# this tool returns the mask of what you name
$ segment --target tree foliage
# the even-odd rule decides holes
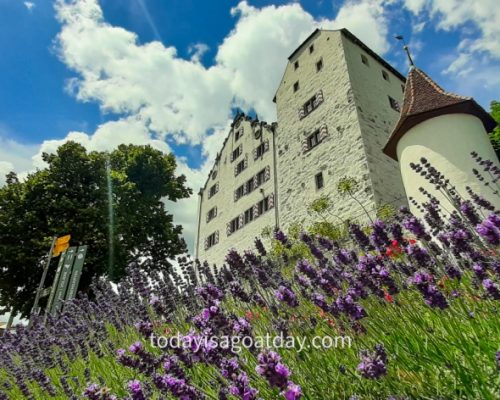
[[[43,154],[44,161],[48,164],[47,168],[30,174],[22,183],[13,172],[7,175],[6,185],[0,189],[0,311],[12,307],[26,317],[29,313],[42,272],[43,260],[49,249],[52,237],[71,234],[71,245],[88,244],[88,253],[79,289],[88,291],[93,277],[106,275],[115,280],[123,276],[126,265],[145,257],[150,257],[155,268],[163,270],[170,268],[169,259],[185,251],[187,246],[181,236],[182,227],[174,224],[172,215],[166,211],[164,200],[175,201],[189,196],[192,192],[185,184],[185,175],[175,176],[176,162],[172,154],[166,155],[148,146],[122,145],[111,153],[89,152],[80,144],[69,142],[58,148],[57,154]],[[108,183],[106,171],[106,163],[109,163],[114,221],[112,241],[109,237]],[[51,285],[57,260],[53,260],[45,286]]]

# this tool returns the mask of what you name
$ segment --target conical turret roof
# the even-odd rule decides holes
[[[399,119],[388,141],[383,150],[386,154],[397,161],[397,144],[403,135],[414,126],[428,119],[446,114],[460,113],[471,114],[479,118],[482,122],[485,128],[486,132],[490,132],[496,125],[495,120],[478,104],[470,97],[466,97],[447,92],[443,89],[421,70],[413,66],[409,72],[406,82],[404,99]]]

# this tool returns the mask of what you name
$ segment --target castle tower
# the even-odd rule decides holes
[[[332,222],[341,224],[342,219],[367,219],[359,201],[373,219],[377,208],[388,203],[396,207],[407,203],[399,168],[396,162],[382,153],[382,149],[390,135],[390,130],[399,116],[399,104],[402,100],[405,80],[401,74],[347,30],[315,30],[290,56],[282,79],[274,98],[277,108],[278,125],[276,139],[276,156],[278,164],[278,185],[277,194],[281,228],[286,229],[295,221],[306,226],[320,219],[317,215],[310,215],[306,209],[310,203],[324,194],[334,203]],[[355,199],[338,193],[337,184],[344,177],[354,177],[359,184]]]
[[[465,97],[446,92],[419,68],[412,67],[407,77],[404,100],[400,117],[383,152],[395,160],[398,160],[404,185],[408,198],[414,198],[418,204],[429,200],[418,190],[421,186],[439,199],[445,209],[451,210],[450,205],[443,194],[410,167],[410,163],[419,163],[422,157],[428,160],[434,168],[443,174],[463,197],[468,198],[466,187],[471,187],[476,193],[485,197],[500,209],[500,197],[475,179],[472,170],[479,169],[470,154],[474,150],[485,160],[490,160],[498,165],[498,160],[487,134],[497,125],[492,117],[470,97]],[[415,206],[410,205],[412,212],[419,213]]]

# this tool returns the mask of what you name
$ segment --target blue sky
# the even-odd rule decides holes
[[[0,174],[13,169],[22,174],[43,166],[40,156],[42,151],[53,151],[67,139],[77,140],[92,150],[108,150],[120,143],[150,144],[164,151],[173,151],[179,158],[179,168],[195,191],[203,184],[211,163],[226,133],[232,112],[238,107],[246,111],[255,111],[268,121],[276,118],[272,98],[285,66],[287,56],[316,27],[347,28],[405,74],[407,70],[405,57],[394,35],[402,33],[409,42],[417,64],[448,90],[472,96],[488,110],[490,100],[500,99],[500,12],[496,0],[353,0],[345,1],[309,0],[301,2],[253,0],[247,2],[192,0],[60,0],[0,0]],[[171,207],[177,221],[185,226],[186,237],[191,247],[194,237],[196,197]]]

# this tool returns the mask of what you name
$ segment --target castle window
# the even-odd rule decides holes
[[[320,131],[318,128],[316,131],[309,136],[308,136],[307,140],[308,148],[311,149],[318,145],[321,142],[320,137]]]
[[[242,153],[242,146],[240,145],[234,150],[233,150],[232,154],[231,161],[233,161],[239,157]]]
[[[323,62],[321,58],[320,60],[316,62],[316,68],[317,72],[321,71],[321,70],[323,67]]]
[[[259,172],[258,171],[257,178],[257,187],[264,183],[265,182],[266,174],[266,170],[264,169]]]
[[[205,241],[205,249],[208,249],[212,247],[218,243],[218,230],[207,237]]]
[[[242,222],[239,216],[230,221],[229,226],[229,233],[232,233],[239,229],[243,226],[241,222]]]
[[[243,128],[241,128],[235,132],[235,141],[238,141],[240,139],[243,134]]]
[[[212,197],[217,193],[219,188],[219,184],[217,183],[213,185],[209,190],[208,198],[210,199]]]
[[[324,181],[322,172],[319,173],[315,175],[315,179],[316,189],[318,190],[323,188],[324,186]]]
[[[253,191],[254,189],[254,178],[250,178],[246,183],[246,193],[249,193]]]
[[[245,160],[241,160],[236,166],[235,175],[239,175],[246,167],[246,165]]]
[[[314,44],[310,45],[309,49],[309,53],[312,54],[314,51],[314,45],[312,45]]]
[[[241,185],[235,190],[234,197],[234,201],[236,201],[240,198],[245,194],[245,185]]]
[[[293,88],[294,92],[297,92],[299,89],[299,81],[298,81],[294,83]]]
[[[266,197],[257,204],[258,210],[258,215],[262,215],[264,213],[269,210],[269,197]]]
[[[398,112],[400,112],[400,106],[398,102],[393,98],[390,96],[388,96],[389,101],[391,108]]]
[[[382,70],[382,75],[384,79],[384,80],[389,81],[389,74],[386,72],[388,71]]]
[[[251,207],[245,211],[244,216],[244,223],[247,224],[253,220],[253,206]]]
[[[323,101],[323,94],[321,90],[320,91],[309,99],[299,110],[299,119],[301,119],[305,117],[320,105]]]
[[[297,70],[299,67],[299,61],[297,61],[299,60],[295,61],[294,65],[294,69]]]
[[[361,54],[361,57],[362,63],[366,65],[367,66],[369,66],[369,62],[367,57],[363,54]]]
[[[401,85],[402,92],[404,93],[405,89],[405,86],[403,85]]]
[[[216,217],[217,213],[217,207],[214,207],[208,211],[207,216],[207,223],[209,222]]]
[[[267,140],[263,142],[259,145],[259,146],[254,149],[254,160],[255,160],[263,155],[269,148],[269,141]]]

